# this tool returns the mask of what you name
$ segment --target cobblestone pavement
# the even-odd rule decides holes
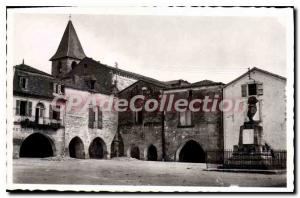
[[[202,164],[167,162],[157,162],[141,161],[133,159],[124,158],[120,158],[109,160],[96,160],[88,159],[84,160],[74,159],[57,159],[53,158],[39,159],[34,159],[24,158],[22,159],[17,159],[13,161],[13,179],[14,183],[29,183],[52,184],[86,184],[109,185],[150,185],[173,186],[228,186],[233,185],[255,187],[253,186],[270,187],[281,187],[286,186],[286,174],[270,174],[248,173],[235,173],[227,172],[205,171],[206,165]]]

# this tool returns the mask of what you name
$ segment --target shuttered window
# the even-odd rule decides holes
[[[252,96],[256,95],[260,96],[258,95],[263,95],[263,83],[257,82],[258,83],[245,84],[241,85],[241,91],[242,97]]]
[[[19,80],[19,84],[22,89],[27,89],[28,85],[28,79],[24,77],[20,77]]]

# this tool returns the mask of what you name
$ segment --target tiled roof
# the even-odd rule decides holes
[[[255,67],[254,66],[251,70],[246,72],[240,76],[230,82],[225,85],[225,87],[226,87],[231,84],[239,80],[249,74],[249,72],[258,71],[265,74],[269,75],[282,80],[286,80],[286,78],[282,76],[275,74],[259,68]]]
[[[56,52],[52,58],[50,59],[51,61],[57,59],[65,57],[69,57],[81,60],[82,59],[86,56],[84,52],[82,47],[71,20],[68,23],[58,48]]]
[[[49,74],[42,71],[36,69],[27,65],[22,64],[20,65],[15,66],[15,70],[13,82],[13,94],[15,95],[31,97],[46,98],[53,98],[53,82],[57,80],[52,76]],[[29,80],[28,81],[27,88],[25,89],[21,88],[20,83],[20,77],[24,77]]]
[[[21,65],[16,65],[15,68],[16,69],[29,72],[38,74],[45,75],[50,77],[54,77],[52,75],[42,71],[34,68],[25,64],[19,64]]]

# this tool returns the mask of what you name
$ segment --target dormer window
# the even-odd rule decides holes
[[[74,69],[75,68],[77,64],[76,61],[73,61],[71,65],[71,68]]]
[[[64,94],[65,90],[64,89],[64,85],[57,83],[53,83],[53,93],[60,94]]]
[[[20,87],[23,89],[27,89],[28,85],[28,79],[25,77],[20,77],[19,82]]]

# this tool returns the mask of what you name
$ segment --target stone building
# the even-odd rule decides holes
[[[269,148],[276,150],[286,150],[286,134],[287,136],[286,127],[286,97],[285,92],[286,82],[286,78],[271,73],[258,68],[252,68],[252,69],[224,86],[223,93],[224,100],[233,101],[233,106],[237,107],[236,109],[232,108],[231,110],[225,111],[223,115],[224,125],[224,148],[232,150],[234,145],[236,145],[239,141],[239,135],[240,127],[244,122],[249,121],[247,115],[247,101],[250,96],[254,96],[258,99],[257,108],[257,112],[253,119],[259,122],[263,129],[263,139]]]
[[[208,102],[206,107],[210,110],[206,111],[203,107],[204,104],[198,105],[199,110],[192,111],[190,110],[186,110],[182,112],[174,111],[165,111],[164,122],[165,127],[164,131],[165,145],[165,159],[169,161],[194,162],[205,162],[206,158],[206,152],[213,150],[223,150],[223,138],[222,117],[222,113],[216,108],[215,112],[212,108],[212,102]],[[216,102],[219,102],[222,98],[222,91],[223,83],[218,83],[206,80],[198,82],[192,84],[164,89],[163,93],[166,95],[174,94],[175,100],[184,99],[191,101],[195,99],[199,99],[203,101],[208,96],[210,100],[216,98]]]
[[[13,92],[14,123],[13,134],[13,158],[24,157],[47,157],[55,155],[63,155],[64,151],[64,118],[62,112],[54,111],[51,104],[55,94],[63,94],[65,90],[61,86],[54,77],[46,73],[33,68],[23,63],[14,67]],[[53,86],[55,85],[62,88],[58,92],[58,88],[54,93]],[[64,105],[64,101],[62,100],[60,105]],[[37,151],[36,147],[41,148]]]
[[[123,141],[125,154],[130,157],[147,160],[162,160],[163,146],[163,141],[162,143],[163,135],[163,119],[162,121],[163,112],[155,110],[150,112],[145,110],[144,106],[147,99],[158,99],[162,92],[162,90],[168,86],[166,84],[159,82],[149,82],[144,80],[140,80],[120,92],[119,93],[119,98],[129,101],[134,97],[139,95],[141,96],[145,96],[146,100],[140,102],[137,99],[134,104],[138,110],[135,111],[130,108],[123,112],[119,112],[119,132],[122,137]]]

